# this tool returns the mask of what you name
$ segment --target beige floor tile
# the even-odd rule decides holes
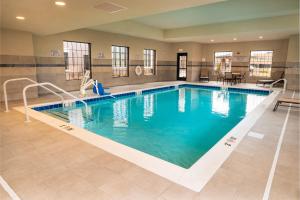
[[[10,196],[8,194],[3,188],[3,187],[0,186],[0,199],[3,200],[11,200]]]
[[[172,185],[165,191],[159,196],[166,200],[180,200],[193,199],[197,194],[197,193],[183,187],[175,184]]]
[[[117,173],[121,173],[132,166],[133,164],[125,160],[121,159],[117,159],[115,160],[114,160],[106,164],[105,163],[105,167]]]
[[[139,199],[146,200],[150,200],[154,199],[158,197],[158,194],[153,193],[143,189],[139,187],[134,184],[130,183],[128,180],[124,179],[120,179],[117,181],[105,184],[100,187],[101,191],[102,190],[106,193],[111,195],[114,199],[128,199],[132,200]]]
[[[134,176],[131,177],[127,177],[127,180],[141,188],[149,192],[156,194],[160,194],[173,184],[173,183],[166,179],[162,177],[156,175],[150,172],[144,170]]]
[[[112,183],[120,181],[121,178],[122,180],[122,177],[118,175],[119,174],[112,171],[102,167],[99,167],[97,171],[95,172],[90,172],[84,179],[95,187],[98,188],[105,184]]]
[[[281,179],[279,176],[275,176],[273,182],[270,195],[270,200],[298,200],[300,197],[299,181],[297,185],[296,185],[286,181],[285,179]]]
[[[239,200],[253,200],[262,199],[266,183],[266,180],[256,179],[250,178],[252,179],[245,178],[241,183],[237,189],[235,198]]]
[[[205,186],[195,197],[195,199],[225,199],[235,199],[237,190],[240,186],[244,178],[243,176],[237,173],[234,173],[234,171],[222,168],[220,168],[212,178]]]

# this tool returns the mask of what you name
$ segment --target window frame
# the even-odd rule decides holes
[[[263,77],[270,78],[272,75],[272,68],[273,62],[274,50],[250,50],[249,62],[248,69],[250,73],[249,74],[250,77],[261,77],[259,78]],[[270,72],[269,76],[266,76],[254,75],[253,72],[251,72],[250,68],[252,55],[251,54],[252,52],[256,52],[258,51],[265,51],[269,52],[268,51],[272,52],[272,55],[270,67]]]
[[[115,78],[125,77],[129,77],[129,66],[130,68],[129,59],[129,48],[128,46],[116,45],[111,45],[111,49],[112,63],[112,77]],[[124,76],[120,74],[120,69],[119,72],[116,76],[116,74],[114,74],[114,67],[116,67],[116,61],[114,64],[114,59],[113,54],[116,53],[119,55],[119,57],[118,55],[120,61],[119,62],[121,68],[121,52],[113,52],[113,47],[122,47],[126,49],[127,49],[127,59],[126,57],[125,59],[125,60],[127,64],[126,69],[127,67],[126,73],[127,71],[126,76]],[[125,53],[125,58],[126,56],[126,55]]]
[[[64,42],[77,43],[83,44],[87,44],[88,46],[89,65],[89,69],[88,69],[90,72],[90,78],[92,78],[92,66],[91,59],[92,61],[91,56],[91,45],[93,45],[89,42],[76,41],[70,40],[63,40],[63,47],[64,59],[65,69],[66,81],[79,80],[81,80],[81,77],[80,79],[78,75],[78,78],[68,79],[67,80],[67,75],[66,71],[68,68],[69,59],[68,61],[66,58],[65,53]],[[83,77],[87,69],[86,70],[85,65],[83,62],[83,73],[82,77]],[[69,58],[69,57],[70,56],[66,57]],[[83,60],[84,62],[84,57]]]
[[[214,71],[217,71],[216,62],[215,63],[216,59],[216,55],[215,57],[216,53],[220,53],[218,52],[226,53],[231,53],[231,57],[230,70],[231,72],[232,65],[233,51],[226,50],[224,51],[214,51],[213,58],[213,67]],[[224,73],[226,71],[225,69]]]
[[[157,61],[157,54],[155,49],[144,49],[143,51],[144,67],[143,65],[144,72],[142,73],[146,76],[151,76],[156,75]],[[150,51],[149,52],[153,51],[154,55],[153,56],[154,61],[153,59],[153,66],[145,66],[145,63],[151,63],[151,54],[149,55],[150,54],[145,54],[145,50],[146,51]],[[153,73],[151,74],[145,74],[145,70],[146,72],[145,68],[153,68]],[[150,60],[145,59],[145,55],[146,55],[146,59],[148,57],[150,57]]]

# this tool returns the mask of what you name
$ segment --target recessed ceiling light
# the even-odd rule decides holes
[[[263,39],[263,36],[259,36],[259,39]]]
[[[66,5],[66,3],[62,1],[55,1],[55,5],[60,6],[61,6],[61,7]]]
[[[25,20],[25,17],[21,16],[16,16],[16,19],[21,20]]]
[[[234,41],[238,40],[236,39],[238,38],[233,38]]]
[[[214,42],[214,40],[212,39],[209,41]]]

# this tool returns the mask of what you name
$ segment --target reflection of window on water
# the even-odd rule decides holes
[[[228,116],[229,110],[229,97],[228,92],[218,91],[213,91],[212,106],[212,110],[213,112]]]
[[[69,110],[68,112],[70,123],[76,125],[80,127],[83,127],[84,125],[84,120],[83,116],[82,109],[71,109],[73,110]]]
[[[178,104],[178,108],[179,112],[185,112],[185,89],[179,89]]]
[[[114,127],[128,127],[128,101],[126,100],[117,100],[113,105],[113,113]]]
[[[153,116],[154,112],[154,95],[152,94],[148,94],[150,95],[145,95],[144,98],[144,118],[148,118]]]
[[[191,90],[190,92],[191,96],[190,100],[191,104],[191,109],[196,109],[199,105],[199,100],[200,96],[199,98],[200,95],[198,90]]]
[[[247,114],[253,110],[265,97],[264,96],[248,95],[247,96],[246,111]]]

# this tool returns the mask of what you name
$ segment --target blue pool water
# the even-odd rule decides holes
[[[84,128],[94,133],[105,137],[133,148],[185,168],[189,168],[202,156],[210,149],[266,97],[266,93],[239,93],[238,91],[230,92],[217,89],[206,89],[200,88],[182,87],[182,88],[129,97],[124,97],[94,102],[89,102],[89,108],[92,114],[92,119],[88,119],[83,112],[84,107],[80,106],[69,108],[54,108],[41,111],[48,114],[67,121],[73,124]]]

